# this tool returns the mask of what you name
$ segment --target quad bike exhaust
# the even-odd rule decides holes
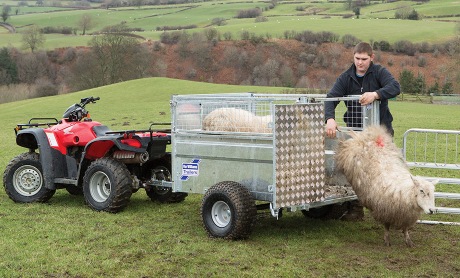
[[[118,160],[126,164],[142,164],[148,161],[149,159],[149,153],[147,152],[142,153],[138,153],[127,151],[117,151],[113,153],[113,157]]]

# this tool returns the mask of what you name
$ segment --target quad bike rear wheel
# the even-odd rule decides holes
[[[7,166],[4,172],[3,179],[3,185],[8,196],[15,202],[21,203],[42,202],[46,202],[54,195],[55,191],[50,189],[46,188],[43,176],[42,167],[39,154],[32,152],[21,154],[12,159]]]
[[[150,186],[146,191],[147,194],[152,201],[157,201],[161,203],[178,203],[183,201],[188,195],[187,193],[179,192],[173,192],[171,187],[155,186]],[[159,181],[172,181],[170,170],[166,166],[162,165],[157,165],[152,170],[152,175],[151,179]]]
[[[132,194],[132,185],[133,181],[131,177],[130,173],[125,164],[110,158],[100,158],[91,163],[84,175],[83,184],[83,195],[88,206],[97,211],[104,211],[114,213],[121,211],[126,207]]]

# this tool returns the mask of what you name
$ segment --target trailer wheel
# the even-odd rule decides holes
[[[42,202],[46,202],[54,195],[55,191],[45,187],[41,164],[39,154],[35,153],[23,153],[12,159],[8,164],[4,172],[3,179],[3,184],[6,192],[10,199],[11,199],[15,202],[21,203]]]
[[[157,201],[161,203],[178,203],[184,201],[188,194],[181,192],[173,192],[171,187],[152,186],[146,189],[147,194],[152,201]],[[166,167],[162,165],[158,165],[152,169],[152,175],[151,179],[161,181],[172,181],[170,170]]]
[[[109,158],[101,158],[91,163],[84,176],[83,183],[83,195],[88,206],[97,211],[104,211],[114,213],[121,211],[126,207],[132,194],[132,185],[133,181],[126,165],[116,160]]]
[[[227,181],[214,184],[205,194],[202,201],[201,212],[204,228],[210,237],[230,239],[243,239],[248,238],[251,232],[253,222],[257,212],[255,203],[249,190],[240,184],[232,181]]]

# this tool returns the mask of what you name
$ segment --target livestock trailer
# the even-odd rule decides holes
[[[335,170],[333,155],[336,142],[346,136],[347,129],[342,129],[336,140],[325,138],[324,125],[324,105],[326,101],[357,101],[358,96],[330,99],[320,95],[234,93],[231,94],[174,95],[171,99],[172,122],[171,131],[172,158],[171,181],[157,181],[162,186],[171,186],[174,192],[180,192],[204,194],[201,206],[201,214],[206,231],[212,237],[233,239],[249,237],[252,224],[258,209],[269,209],[272,216],[279,218],[283,212],[301,210],[306,215],[320,213],[335,205],[358,199],[342,175],[338,174]],[[229,130],[225,125],[221,130],[208,130],[203,125],[204,119],[213,111],[222,108],[232,108],[246,111],[248,115],[269,117],[266,132],[253,132],[244,127]],[[365,126],[379,123],[379,102],[366,106],[356,105],[361,114],[359,121]],[[337,120],[343,117],[338,111]]]

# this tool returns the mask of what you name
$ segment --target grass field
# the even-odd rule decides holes
[[[400,232],[392,232],[393,247],[383,246],[383,229],[367,214],[363,222],[325,221],[304,218],[300,212],[286,213],[278,220],[265,213],[260,212],[251,237],[244,241],[231,241],[208,239],[202,226],[199,211],[202,195],[190,195],[184,202],[177,204],[162,204],[151,202],[142,190],[134,194],[126,210],[117,214],[94,212],[84,205],[83,197],[70,195],[64,190],[58,191],[48,204],[14,204],[2,190],[0,194],[0,251],[0,277],[296,277],[456,277],[460,271],[460,262],[457,258],[460,251],[460,226],[417,225],[410,235],[417,246],[412,249],[406,247]],[[160,78],[147,78],[59,96],[0,104],[0,173],[4,171],[6,165],[13,156],[25,151],[15,145],[13,128],[16,123],[23,123],[31,117],[60,117],[67,107],[86,96],[100,96],[101,100],[87,107],[94,119],[103,123],[115,130],[147,127],[149,122],[170,121],[169,102],[171,94],[214,93],[254,91],[259,92],[285,92],[284,88],[230,86]],[[400,145],[403,132],[412,127],[460,130],[460,107],[394,101],[389,104],[395,119],[396,142]],[[460,222],[458,216],[439,215],[431,218]],[[437,186],[459,191],[455,186]]]
[[[211,25],[212,19],[217,17],[227,19],[227,25],[216,27],[221,33],[230,32],[234,39],[239,39],[242,31],[249,31],[259,35],[268,35],[274,38],[282,38],[285,31],[301,31],[310,30],[315,32],[328,31],[341,35],[350,34],[362,40],[385,40],[391,43],[401,40],[408,40],[412,42],[428,42],[432,43],[443,42],[455,37],[456,23],[459,22],[460,6],[456,0],[432,0],[426,3],[418,4],[413,1],[400,1],[389,3],[374,0],[371,5],[361,8],[360,19],[342,17],[353,12],[344,8],[344,2],[316,1],[307,0],[291,2],[280,2],[272,9],[264,10],[263,14],[269,21],[256,23],[254,19],[239,19],[235,18],[239,10],[258,8],[267,9],[269,2],[261,1],[242,2],[238,1],[217,1],[199,2],[191,4],[131,7],[108,9],[97,8],[86,10],[67,9],[64,5],[60,8],[50,7],[19,7],[18,15],[14,13],[16,6],[13,1],[11,15],[7,22],[16,27],[17,34],[10,34],[1,30],[0,35],[0,46],[21,47],[21,32],[31,24],[35,24],[41,27],[51,26],[77,28],[77,23],[83,14],[92,15],[94,26],[89,32],[101,31],[104,27],[119,24],[123,21],[127,26],[144,30],[137,33],[147,39],[158,40],[162,32],[155,31],[157,27],[168,26],[181,26],[194,25],[198,27],[187,32],[200,32]],[[47,41],[44,46],[45,49],[68,46],[86,46],[91,36],[65,35],[50,34],[45,36]],[[425,18],[417,21],[394,19],[395,10],[406,5],[415,10]],[[439,21],[436,17],[448,20]],[[303,8],[303,12],[298,10],[299,6]]]

